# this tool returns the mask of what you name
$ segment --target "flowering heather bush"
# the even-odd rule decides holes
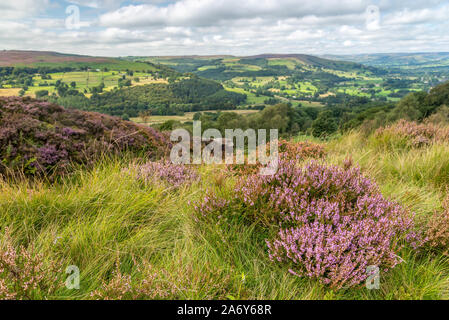
[[[326,152],[323,146],[321,145],[309,142],[295,142],[283,140],[280,140],[278,146],[279,156],[281,160],[293,160],[316,159],[320,159],[326,156]],[[249,175],[253,174],[258,173],[261,166],[260,164],[253,165],[245,163],[240,165],[229,165],[228,170],[239,175]],[[266,148],[267,152],[267,155],[269,155],[270,148],[270,144],[268,143]]]
[[[143,165],[135,165],[131,166],[130,171],[135,171],[137,174],[137,179],[146,183],[152,182],[156,181],[161,180],[165,182],[169,185],[177,188],[188,183],[191,183],[199,179],[197,172],[190,166],[179,164],[173,164],[169,161],[162,162],[149,162]]]
[[[389,141],[400,147],[420,147],[429,145],[433,142],[449,141],[449,129],[430,123],[425,123],[419,124],[415,122],[410,122],[405,120],[401,120],[396,123],[387,127],[378,129],[375,133],[374,137],[382,140],[385,142]]]
[[[43,296],[47,298],[50,294],[63,285],[61,263],[55,260],[50,264],[44,264],[42,255],[35,254],[32,249],[26,248],[22,246],[18,248],[14,247],[8,228],[3,239],[0,243],[0,300],[39,299]]]
[[[169,138],[151,128],[136,125],[117,118],[96,113],[84,112],[76,110],[65,109],[57,105],[28,98],[8,97],[10,98],[0,98],[0,174],[23,172],[28,175],[39,174],[64,173],[68,171],[71,163],[90,165],[103,153],[112,154],[118,154],[127,151],[145,154],[150,157],[157,157],[165,154],[170,147]]]
[[[367,278],[366,267],[373,265],[378,266],[385,271],[394,267],[402,260],[396,255],[404,244],[418,245],[418,238],[413,232],[414,225],[412,217],[401,206],[385,199],[373,182],[363,176],[358,168],[348,168],[330,167],[313,162],[303,167],[296,167],[296,161],[281,161],[278,172],[272,176],[253,175],[238,184],[234,191],[232,200],[221,199],[214,195],[208,195],[196,208],[202,217],[223,216],[229,214],[242,215],[251,222],[257,222],[270,228],[275,226],[279,229],[277,235],[267,242],[270,260],[288,265],[291,274],[319,279],[323,283],[336,288],[356,286]]]

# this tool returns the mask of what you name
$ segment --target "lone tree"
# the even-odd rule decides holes
[[[146,111],[142,111],[139,113],[139,117],[143,120],[141,121],[146,124],[150,122],[149,121],[151,116],[151,110],[144,110]]]

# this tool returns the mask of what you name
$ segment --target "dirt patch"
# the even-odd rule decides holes
[[[0,90],[0,97],[17,96],[18,96],[21,89],[19,88],[3,88],[1,89]]]

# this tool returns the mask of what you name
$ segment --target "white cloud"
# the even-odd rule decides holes
[[[48,50],[100,55],[167,55],[190,54],[228,54],[247,55],[268,52],[291,53],[338,53],[406,51],[417,48],[421,51],[449,51],[448,27],[449,3],[435,0],[396,1],[378,0],[307,0],[186,0],[173,1],[155,0],[130,1],[112,0],[33,0],[17,0],[8,4],[0,4],[1,13],[8,12],[7,18],[0,16],[0,26],[4,26],[0,35],[0,43],[7,48]],[[80,5],[82,28],[78,30],[64,29],[65,9],[70,3]],[[373,3],[380,9],[377,13],[369,9]],[[52,6],[53,10],[44,11]]]
[[[63,19],[48,19],[44,18],[42,19],[38,19],[34,20],[34,25],[38,28],[47,29],[62,28],[66,25],[65,24]]]
[[[244,1],[238,0],[182,0],[166,6],[146,5],[130,5],[105,14],[100,17],[100,23],[105,26],[115,26],[132,28],[136,27],[160,25],[191,25],[201,26],[214,25],[220,22],[259,17],[270,19],[298,18],[313,15],[326,16],[362,12],[366,9],[369,1],[363,0],[335,0],[298,2],[297,0],[248,0]]]
[[[1,19],[4,20],[19,19],[28,17],[36,14],[44,10],[49,4],[49,0],[12,0],[10,1],[2,1],[0,4]]]
[[[430,23],[435,23],[439,21],[447,21],[449,14],[449,6],[445,6],[437,9],[428,9],[428,8],[416,10],[410,10],[407,8],[401,11],[393,13],[386,19],[385,24],[400,24],[405,25],[409,24]]]

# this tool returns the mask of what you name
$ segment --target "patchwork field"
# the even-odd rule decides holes
[[[252,57],[165,57],[152,57],[135,59],[138,61],[142,60],[162,63],[179,71],[186,71],[195,73],[201,76],[222,82],[229,90],[246,94],[248,98],[247,105],[262,104],[271,99],[275,99],[297,103],[302,100],[317,105],[332,103],[337,104],[344,100],[344,96],[357,97],[363,97],[373,101],[396,101],[410,92],[418,90],[429,90],[431,86],[437,84],[442,79],[432,78],[427,83],[413,75],[403,74],[399,71],[388,73],[384,70],[368,67],[354,63],[323,59],[304,55],[261,55]],[[335,97],[329,101],[330,96]]]
[[[125,71],[107,69],[108,71],[95,70],[83,71],[59,72],[46,74],[44,78],[41,74],[36,74],[32,76],[29,84],[25,86],[24,96],[35,97],[37,92],[45,90],[50,95],[57,94],[57,81],[65,84],[72,89],[76,90],[88,97],[91,97],[91,89],[99,86],[104,85],[103,91],[109,91],[120,86],[120,81],[129,81],[129,86],[140,86],[158,83],[166,84],[169,82],[164,78],[156,78],[153,73],[139,72],[132,72],[132,76]],[[0,96],[18,96],[23,87],[17,84],[7,84],[0,88]]]

